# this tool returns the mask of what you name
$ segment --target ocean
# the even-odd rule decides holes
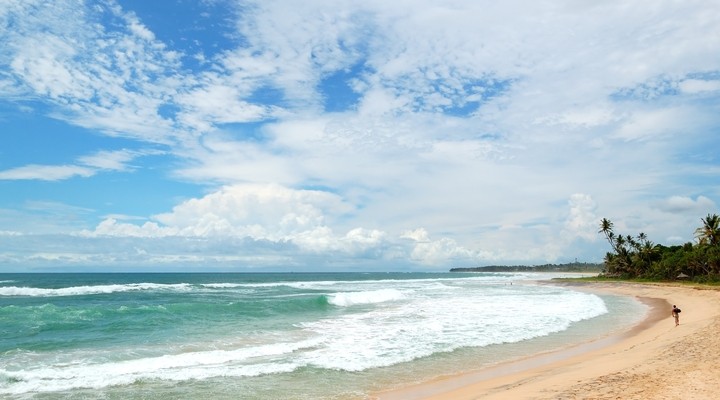
[[[446,375],[475,370],[499,362],[586,341],[612,331],[625,329],[643,318],[648,308],[632,298],[581,292],[569,287],[538,283],[556,275],[531,273],[235,273],[88,274],[0,274],[0,398],[15,399],[365,399],[373,392]]]

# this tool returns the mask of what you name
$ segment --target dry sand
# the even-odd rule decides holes
[[[647,319],[629,332],[578,346],[466,374],[441,379],[377,395],[379,400],[504,399],[636,399],[640,400],[693,399],[720,399],[720,291],[686,286],[620,283],[578,284],[578,290],[601,291],[636,297],[652,306]],[[681,308],[680,326],[676,327],[670,312],[672,303]]]

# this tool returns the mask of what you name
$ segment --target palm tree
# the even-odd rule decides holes
[[[626,238],[626,240],[629,246],[637,251],[641,250],[640,249],[641,243],[635,240],[631,235],[627,235]]]
[[[716,214],[708,214],[706,218],[701,218],[703,226],[695,230],[695,235],[700,245],[707,245],[714,246],[720,244],[720,217]]]
[[[638,248],[638,256],[639,261],[637,267],[638,271],[638,275],[642,275],[647,273],[650,271],[653,262],[656,258],[658,254],[658,246],[651,241],[646,239]]]
[[[628,250],[623,243],[618,243],[618,249],[617,256],[614,260],[616,264],[616,268],[621,274],[626,275],[632,273],[632,265],[631,254]],[[625,242],[622,240],[622,236],[618,236],[617,242]]]
[[[641,252],[648,260],[648,261],[653,257],[658,254],[659,248],[658,250],[658,245],[655,244],[651,241],[648,240],[643,243],[642,247]]]
[[[607,218],[603,218],[601,221],[599,233],[603,233],[608,241],[611,245],[616,252],[618,250],[615,246],[615,239],[613,231],[613,223],[609,220]]]
[[[620,252],[619,250],[621,249],[626,250],[625,245],[626,247],[627,242],[626,238],[624,236],[620,235],[615,238],[614,247],[616,251]]]

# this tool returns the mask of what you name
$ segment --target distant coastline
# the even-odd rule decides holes
[[[557,264],[549,264],[529,266],[524,265],[504,266],[493,265],[477,267],[465,267],[451,268],[449,272],[595,272],[599,273],[603,271],[605,265],[601,263],[589,263],[571,262],[573,263]]]

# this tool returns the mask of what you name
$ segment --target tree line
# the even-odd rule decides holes
[[[603,264],[579,262],[571,262],[573,263],[533,265],[532,266],[524,265],[516,265],[512,266],[496,265],[491,265],[479,267],[461,267],[451,268],[449,272],[600,272],[603,268]]]
[[[628,235],[619,235],[614,232],[612,222],[604,217],[601,221],[599,233],[603,234],[613,250],[605,255],[603,275],[610,277],[629,278],[639,278],[657,280],[668,280],[682,278],[691,279],[697,282],[720,282],[720,217],[715,214],[708,214],[706,218],[701,218],[702,225],[695,230],[696,243],[688,242],[683,245],[669,246],[652,243],[644,233],[640,233],[636,236]]]

